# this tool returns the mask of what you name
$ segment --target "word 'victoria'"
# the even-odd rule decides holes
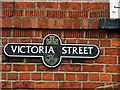
[[[57,35],[53,34],[51,34],[47,35],[43,40],[43,43],[42,44],[36,43],[10,43],[6,44],[4,48],[4,52],[7,56],[12,57],[42,57],[42,60],[45,65],[50,68],[53,68],[58,66],[61,62],[62,58],[96,58],[99,54],[99,49],[96,45],[90,44],[63,44],[62,45],[61,40]]]

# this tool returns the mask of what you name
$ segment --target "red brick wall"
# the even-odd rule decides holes
[[[93,44],[97,45],[100,49],[100,54],[98,58],[92,60],[88,59],[62,59],[62,63],[58,67],[54,69],[50,69],[43,65],[40,58],[10,58],[2,54],[2,88],[40,88],[82,88],[84,89],[89,88],[93,89],[98,88],[104,88],[111,89],[113,88],[118,89],[120,86],[118,83],[120,80],[118,77],[120,72],[120,56],[119,58],[120,52],[119,48],[120,46],[120,40],[117,38],[120,38],[120,33],[115,31],[107,30],[97,30],[99,25],[99,18],[109,18],[109,3],[77,3],[70,2],[62,3],[58,2],[54,3],[29,2],[15,2],[15,10],[12,9],[12,2],[3,2],[2,5],[3,9],[2,28],[2,42],[3,48],[6,43],[11,42],[19,42],[42,43],[42,39],[48,34],[56,34],[62,39],[62,43],[66,43]]]
[[[15,6],[15,10],[12,10],[13,4],[9,2],[5,2],[7,3],[3,3],[3,16],[12,16],[13,14],[13,17],[9,18],[3,18],[4,23],[3,27],[7,27],[28,28],[51,28],[74,29],[97,29],[98,27],[98,20],[101,18],[109,18],[109,4],[107,3],[100,3],[102,2],[96,3],[83,3],[71,2],[73,3],[68,2],[64,2],[60,3],[56,2],[37,2],[39,3],[31,2],[24,3],[22,2],[16,2],[14,8]]]

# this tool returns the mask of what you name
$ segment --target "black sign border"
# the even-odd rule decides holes
[[[62,44],[61,40],[59,36],[55,34],[49,34],[47,35],[43,38],[43,39],[42,43],[7,43],[4,47],[4,52],[6,56],[13,57],[41,57],[42,59],[43,64],[48,67],[50,68],[54,68],[58,66],[59,64],[60,66],[60,64],[62,60],[62,58],[91,58],[89,59],[94,58],[98,57],[98,56],[100,52],[99,48],[95,45],[93,44]],[[13,55],[8,55],[5,50],[7,45],[12,44],[20,44],[33,45],[33,44],[36,45],[44,45],[44,40],[49,36],[51,35],[55,35],[54,36],[58,37],[58,38],[60,41],[60,45],[74,45],[78,46],[76,45],[82,46],[80,45],[85,46],[93,46],[97,48],[98,50],[98,52],[96,56],[92,57],[83,57],[79,56],[81,57],[77,56],[60,56],[60,60],[59,60],[58,64],[54,65],[55,66],[49,66],[49,65],[45,63],[44,58],[44,56],[27,56]]]

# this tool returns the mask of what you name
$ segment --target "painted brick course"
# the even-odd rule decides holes
[[[35,89],[50,88],[67,88],[96,89],[109,89],[113,88],[117,90],[120,86],[118,83],[120,81],[119,77],[120,67],[120,56],[119,58],[120,52],[119,48],[120,44],[120,33],[116,31],[98,29],[99,23],[99,18],[109,18],[109,3],[90,3],[56,2],[52,3],[48,2],[15,2],[15,11],[12,10],[13,5],[12,2],[2,2],[3,11],[2,26],[1,25],[2,31],[2,42],[3,48],[6,43],[11,42],[16,43],[14,42],[20,43],[24,42],[25,43],[42,43],[43,38],[48,34],[57,34],[61,39],[63,43],[96,44],[100,49],[100,53],[99,57],[92,60],[90,59],[61,59],[63,60],[58,68],[50,69],[44,66],[40,58],[12,58],[6,57],[2,52],[2,89],[8,89],[12,88],[15,89],[30,89],[37,88]]]

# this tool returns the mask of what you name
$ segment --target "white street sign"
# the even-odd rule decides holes
[[[120,0],[110,0],[110,18],[112,19],[116,19],[120,18]]]

